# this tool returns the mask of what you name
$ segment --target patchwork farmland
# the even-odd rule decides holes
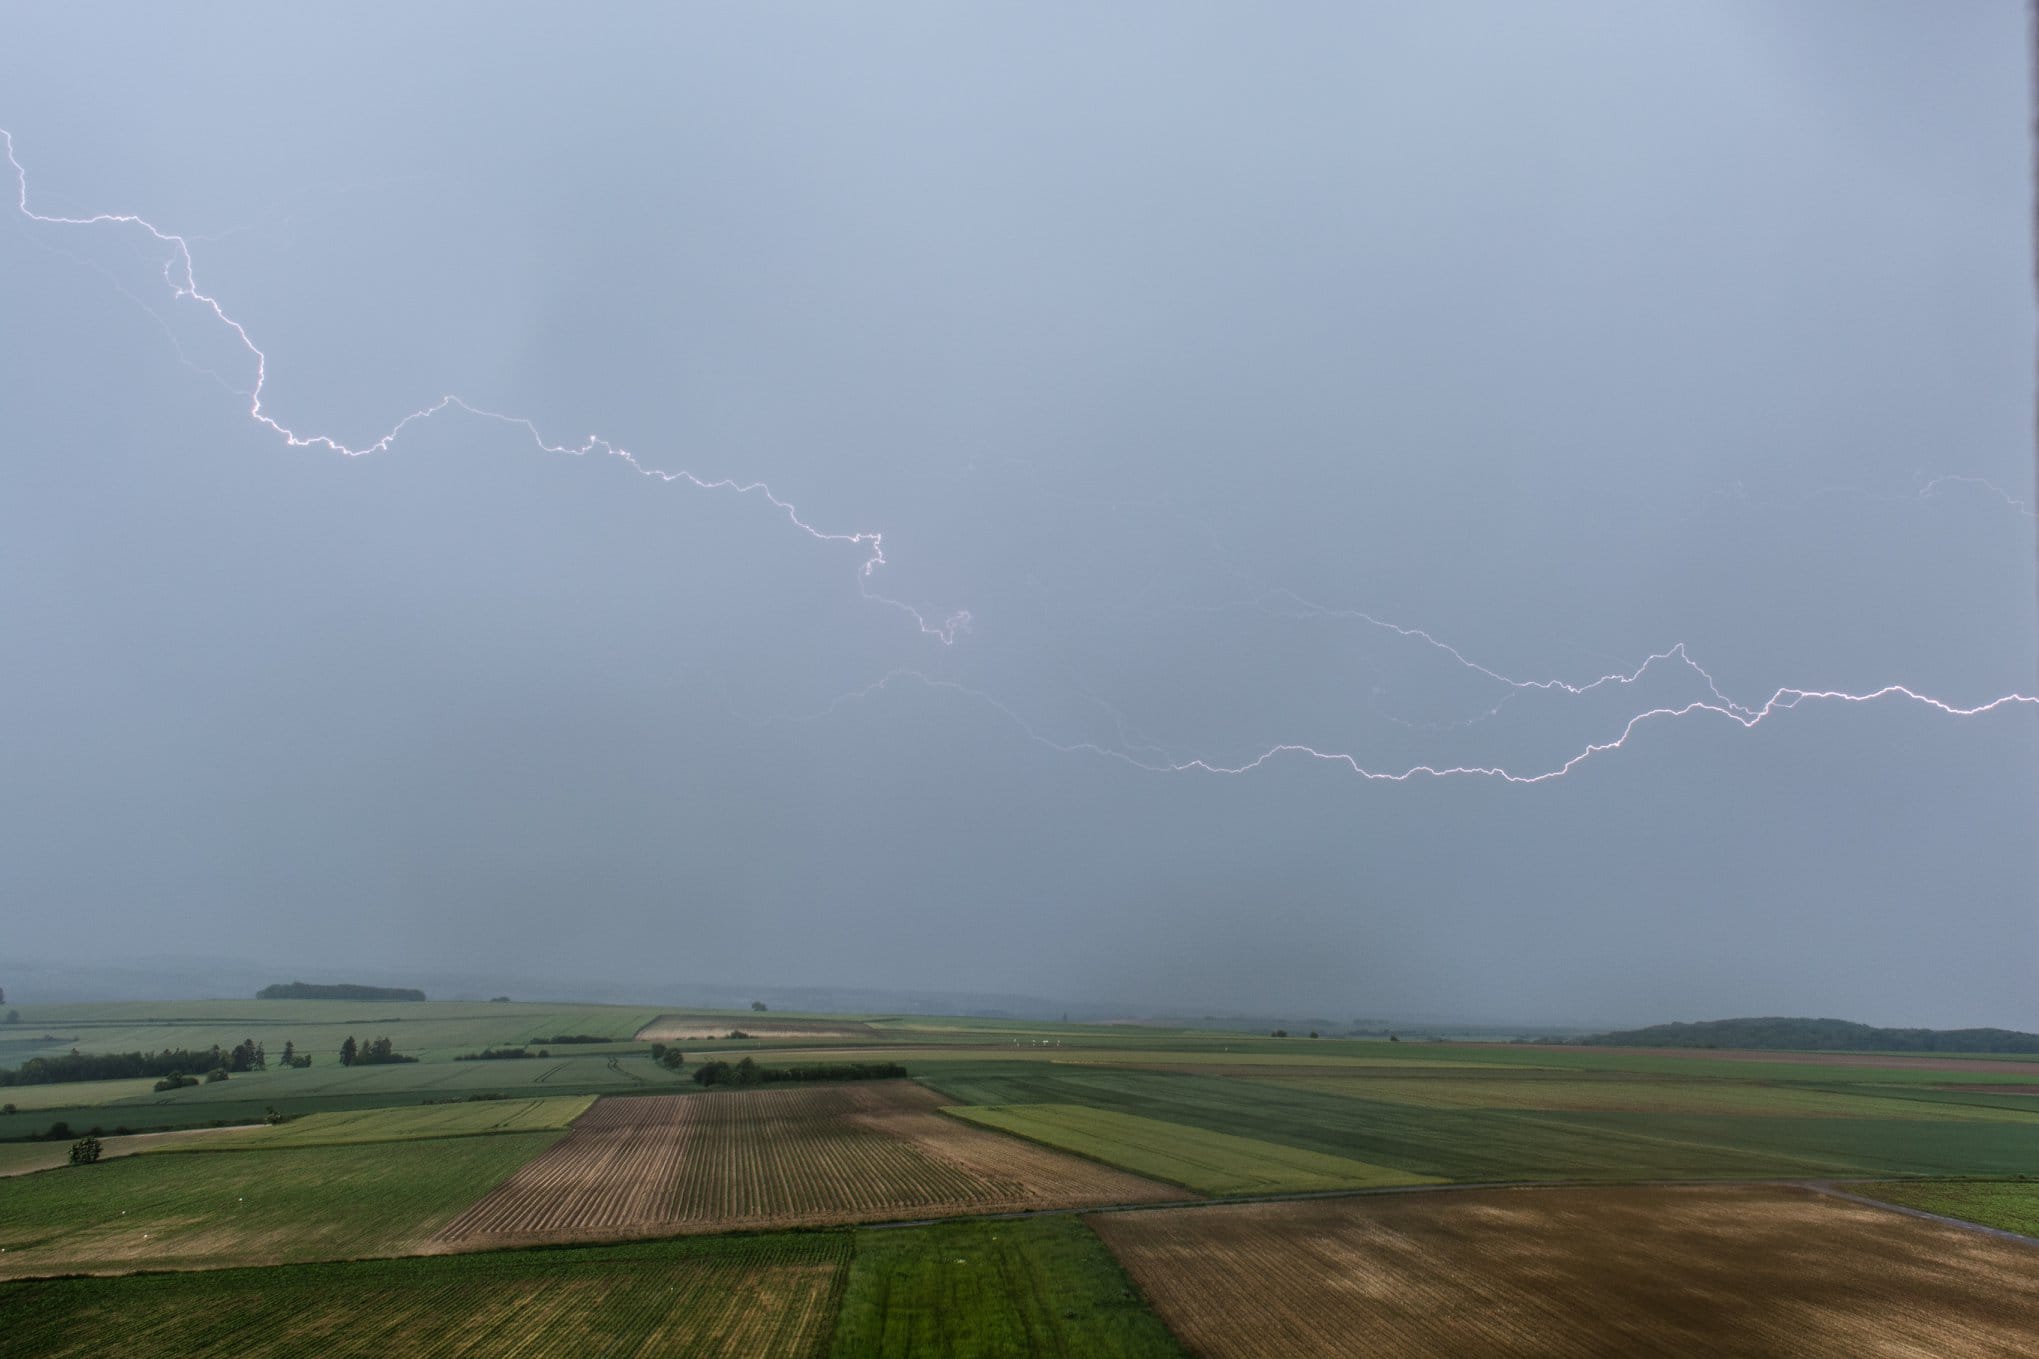
[[[1430,1359],[1468,1355],[1735,1354],[1857,1359],[1863,1356],[2011,1356],[2029,1354],[2039,1307],[2039,1257],[2028,1247],[1792,1187],[1679,1187],[1474,1191],[1108,1214],[1092,1221],[1172,1329],[1197,1354],[1229,1359],[1365,1352]]]
[[[861,1085],[692,1096],[605,1099],[578,1120],[569,1135],[446,1226],[436,1239],[448,1247],[559,1239],[713,1231],[1175,1199],[1183,1191],[941,1116],[941,1098],[914,1083],[886,1081]]]
[[[102,1129],[105,1164],[68,1165],[72,1136],[0,1143],[0,1273],[0,1355],[662,1353],[826,1356],[1298,1354],[1367,1346],[1385,1355],[1575,1353],[2009,1354],[2039,1323],[2039,1246],[1908,1215],[1882,1203],[2031,1232],[2039,1114],[2020,1061],[1976,1058],[2004,1074],[1987,1082],[1938,1058],[1806,1063],[1777,1054],[1276,1038],[1232,1033],[873,1017],[773,1016],[785,1029],[755,1033],[741,1015],[429,1002],[384,1021],[418,1062],[248,1071],[189,1090],[137,1093],[133,1079],[19,1086],[11,1127]],[[226,1003],[164,1014],[159,1034],[131,1009],[104,1018],[72,1006],[16,1047],[59,1054],[100,1025],[157,1049],[207,1026],[255,1022]],[[270,1034],[375,1032],[319,1002],[266,1002]],[[630,1037],[663,1019],[748,1033],[685,1044],[678,1068]],[[693,1079],[708,1056],[759,1063],[739,1088],[704,1088]],[[907,1064],[912,1079],[833,1081],[845,1060]],[[457,1060],[525,1035],[528,1060]],[[181,1132],[116,1136],[137,1110]]]

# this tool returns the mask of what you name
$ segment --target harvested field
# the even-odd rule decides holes
[[[691,1040],[724,1039],[734,1030],[757,1039],[877,1038],[882,1035],[872,1025],[854,1021],[808,1020],[794,1019],[778,1020],[722,1015],[666,1014],[640,1028],[634,1036],[637,1041],[673,1042]]]
[[[1402,1356],[1663,1354],[1833,1356],[2009,1356],[2030,1354],[2039,1322],[2039,1251],[1965,1230],[1787,1187],[1659,1187],[1447,1192],[1100,1215],[1091,1221],[1178,1336],[1196,1353],[1215,1356],[1375,1353]]]
[[[10,1323],[0,1330],[0,1359],[99,1359],[110,1354],[129,1359],[310,1359],[496,1355],[713,1356],[814,1359],[826,1344],[850,1246],[844,1233],[428,1259],[386,1260],[0,1285],[0,1308]]]
[[[943,1117],[941,1097],[913,1083],[886,1081],[846,1086],[716,1094],[605,1099],[580,1118],[568,1135],[450,1223],[437,1238],[444,1248],[894,1219],[1035,1208],[1180,1199],[1183,1191]]]

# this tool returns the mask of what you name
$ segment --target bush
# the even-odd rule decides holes
[[[226,1081],[229,1077],[228,1071],[224,1068],[214,1068],[204,1078],[206,1083],[214,1083]]]
[[[160,1093],[200,1084],[199,1078],[176,1072],[172,1072],[154,1083],[153,1090]]]
[[[89,1135],[73,1143],[69,1153],[69,1162],[74,1165],[84,1165],[96,1163],[100,1159],[102,1152],[102,1145],[97,1137]]]

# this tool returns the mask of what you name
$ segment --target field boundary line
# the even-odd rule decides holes
[[[1807,1182],[1805,1187],[1826,1196],[1958,1228],[2031,1248],[2039,1248],[2039,1237],[1874,1198],[1840,1189],[1833,1182]]]

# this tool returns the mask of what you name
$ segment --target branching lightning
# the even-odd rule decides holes
[[[1640,664],[1578,681],[1515,678],[1483,663],[1425,629],[1399,624],[1360,610],[1326,607],[1287,590],[1270,590],[1246,601],[1245,605],[1283,618],[1355,621],[1433,650],[1498,688],[1494,705],[1455,727],[1469,726],[1496,715],[1511,698],[1537,693],[1573,698],[1628,689],[1659,670],[1682,671],[1704,686],[1704,697],[1635,711],[1606,739],[1587,743],[1567,758],[1528,771],[1478,762],[1377,767],[1353,753],[1296,742],[1277,742],[1238,762],[1178,754],[1151,740],[1133,737],[1124,716],[1093,695],[1082,695],[1111,716],[1119,743],[1059,740],[1044,734],[1006,702],[984,690],[903,668],[838,698],[807,720],[815,720],[904,683],[959,694],[996,712],[1034,743],[1064,754],[1090,754],[1156,774],[1246,775],[1283,759],[1336,765],[1367,781],[1392,782],[1469,776],[1529,786],[1561,778],[1591,759],[1624,748],[1642,729],[1705,713],[1750,731],[1775,715],[1812,704],[1912,703],[1958,719],[2018,709],[2039,709],[2039,696],[2013,693],[1965,706],[1893,682],[1868,691],[1780,687],[1759,704],[1732,700],[1682,642],[1647,656]],[[542,452],[580,457],[598,453],[617,458],[646,478],[764,500],[810,539],[857,548],[857,588],[863,598],[906,613],[921,633],[951,646],[973,621],[967,609],[936,615],[871,590],[870,581],[887,562],[882,532],[823,530],[764,482],[702,476],[653,466],[625,447],[592,433],[579,443],[553,442],[527,417],[483,408],[451,393],[404,415],[372,442],[354,446],[326,434],[300,432],[274,416],[265,403],[270,358],[214,295],[201,290],[189,242],[196,239],[164,230],[136,213],[101,213],[79,217],[42,214],[30,209],[27,177],[10,132],[0,128],[0,139],[17,182],[17,209],[29,222],[58,227],[122,226],[144,232],[166,250],[162,276],[173,301],[201,307],[245,352],[253,368],[253,384],[241,389],[202,368],[247,404],[247,416],[293,449],[314,449],[354,458],[387,452],[411,426],[452,410],[473,418],[516,427]],[[1942,474],[1920,483],[1908,498],[1927,502],[1954,484],[1975,487],[2029,519],[2031,504],[1980,478]],[[162,317],[128,293],[161,326]]]
[[[620,459],[638,473],[665,482],[683,482],[699,489],[759,497],[785,516],[788,522],[818,541],[846,544],[864,550],[857,577],[860,595],[910,615],[921,632],[951,645],[972,620],[967,610],[954,611],[936,620],[906,602],[870,592],[869,582],[887,560],[881,531],[842,532],[819,529],[765,482],[703,478],[687,470],[670,471],[647,464],[627,448],[592,433],[579,444],[553,443],[528,418],[481,408],[452,393],[403,416],[374,441],[354,447],[329,435],[300,433],[271,415],[264,402],[269,360],[265,352],[214,295],[201,291],[188,239],[133,213],[98,213],[82,217],[41,214],[29,208],[26,170],[18,159],[12,132],[0,127],[0,139],[17,182],[17,208],[24,218],[43,225],[78,227],[115,225],[139,228],[168,250],[162,274],[174,300],[198,305],[230,333],[254,364],[254,381],[247,394],[249,416],[294,449],[319,449],[351,458],[386,453],[409,427],[452,409],[480,418],[521,428],[541,452],[577,456],[601,453]]]

